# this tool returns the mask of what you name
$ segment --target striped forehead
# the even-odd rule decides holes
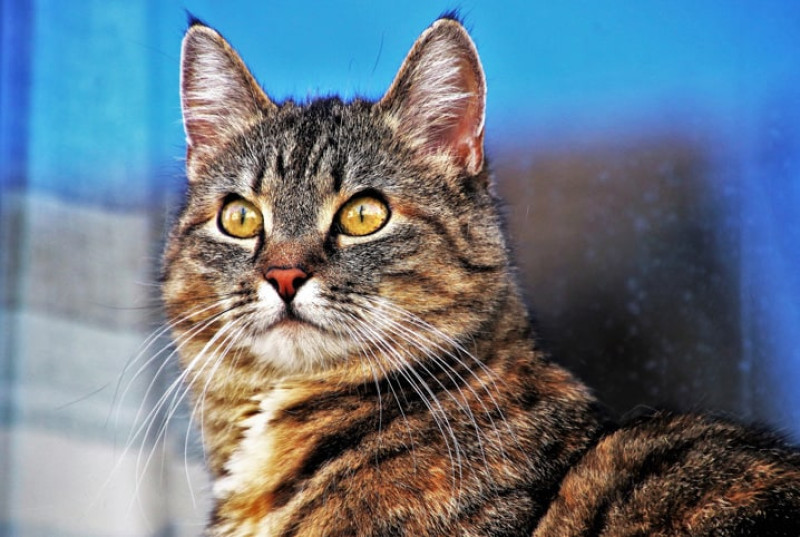
[[[318,115],[304,114],[294,115],[281,121],[274,121],[265,134],[269,141],[263,154],[261,169],[255,174],[253,190],[264,197],[272,213],[275,231],[286,236],[298,236],[316,229],[318,212],[325,201],[337,192],[341,186],[345,156],[341,153],[339,144],[331,123]]]

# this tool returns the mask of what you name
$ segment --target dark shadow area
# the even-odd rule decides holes
[[[687,410],[710,409],[750,417],[742,389],[739,284],[739,235],[735,219],[725,217],[721,208],[736,208],[736,177],[719,180],[705,143],[672,135],[643,137],[632,136],[622,142],[604,142],[556,151],[499,153],[493,161],[500,196],[508,201],[507,216],[523,287],[536,319],[542,342],[556,360],[578,374],[616,414],[626,414],[641,405]]]

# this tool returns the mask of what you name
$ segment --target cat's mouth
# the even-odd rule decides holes
[[[273,332],[278,331],[284,334],[299,335],[304,331],[315,330],[322,332],[329,332],[317,323],[302,314],[290,303],[284,307],[282,311],[264,328],[263,332]]]
[[[268,322],[258,328],[250,340],[250,350],[258,357],[288,372],[306,371],[312,368],[318,368],[340,360],[352,350],[349,342],[331,329],[322,326],[291,308],[285,308]]]
[[[276,320],[269,328],[270,330],[278,328],[292,330],[299,330],[311,328],[316,326],[304,320],[294,313],[289,313]]]
[[[294,334],[299,334],[306,330],[316,330],[322,332],[330,332],[319,323],[319,319],[314,319],[318,314],[318,300],[315,281],[307,281],[293,297],[282,297],[273,287],[265,282],[261,282],[258,291],[254,321],[252,326],[256,335],[283,333],[288,329]]]

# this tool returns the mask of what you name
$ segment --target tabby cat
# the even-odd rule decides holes
[[[538,349],[513,273],[483,149],[486,84],[477,52],[468,34],[454,17],[444,16],[419,36],[387,93],[376,102],[335,98],[277,103],[267,98],[232,47],[212,28],[193,20],[182,44],[181,96],[187,141],[188,195],[166,246],[163,292],[183,370],[200,415],[216,502],[205,533],[214,537],[321,536],[471,536],[800,535],[800,455],[770,435],[705,417],[659,413],[621,425],[608,422],[590,391]]]

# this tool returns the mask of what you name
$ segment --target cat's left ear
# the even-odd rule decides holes
[[[476,48],[468,33],[458,21],[450,18],[443,18],[438,20],[419,37],[408,54],[388,92],[377,105],[389,115],[399,132],[416,147],[425,153],[446,155],[461,170],[470,175],[477,175],[484,167],[483,147],[486,91],[485,77]]]
[[[181,59],[181,103],[189,153],[196,150],[205,153],[213,153],[232,135],[242,130],[276,107],[259,86],[237,53],[217,31],[193,19],[183,41]]]

